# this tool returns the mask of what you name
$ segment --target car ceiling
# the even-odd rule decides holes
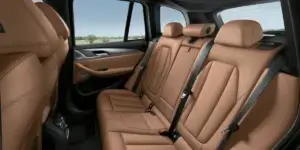
[[[196,11],[207,12],[211,12],[228,8],[241,6],[259,3],[263,3],[275,1],[279,1],[277,0],[169,0],[165,2],[167,3],[170,2],[177,6],[181,7],[187,11]]]

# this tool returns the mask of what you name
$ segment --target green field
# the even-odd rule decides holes
[[[123,41],[123,37],[97,37],[93,35],[92,34],[92,39],[92,40],[88,39],[91,38],[91,37],[87,36],[88,37],[76,37],[75,39],[76,45],[80,45],[93,44],[108,43],[115,42],[121,42]],[[131,40],[144,39],[144,36],[132,36],[127,38],[129,39],[127,40]]]
[[[111,39],[106,42],[102,41],[104,40],[98,39],[94,41],[93,44],[105,43],[114,42],[119,42],[124,40],[122,39]],[[85,40],[76,40],[75,43],[76,41],[76,45],[79,45],[92,44],[88,42],[90,41]]]

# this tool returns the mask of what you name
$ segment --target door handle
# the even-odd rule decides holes
[[[109,69],[107,68],[102,68],[97,71],[107,71]]]

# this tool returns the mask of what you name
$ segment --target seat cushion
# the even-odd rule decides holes
[[[120,132],[109,132],[104,136],[104,140],[102,148],[106,150],[158,150],[191,150],[191,149],[182,138],[180,138],[174,143],[166,137],[158,135],[151,135],[135,134]]]
[[[98,95],[97,105],[98,111],[110,111],[129,112],[143,112],[146,110],[147,106],[145,105],[137,94],[127,90],[122,90],[113,89],[109,90],[106,90],[100,93],[99,97]]]
[[[124,132],[133,133],[140,134],[138,133],[147,134],[157,134],[167,129],[168,125],[163,121],[165,119],[152,114],[143,112],[144,113],[130,112],[121,112],[105,111],[101,111],[103,112],[98,112],[99,119],[99,123],[103,126],[101,127],[102,132],[108,132],[113,131]]]

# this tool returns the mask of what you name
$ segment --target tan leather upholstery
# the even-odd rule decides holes
[[[166,37],[173,38],[174,38],[178,37],[182,35],[182,30],[183,28],[181,24],[176,22],[171,22],[173,23],[169,23],[164,27],[162,35]]]
[[[41,10],[44,18],[46,18],[46,22],[51,22],[51,28],[56,29],[53,31],[58,41],[56,41],[56,45],[58,45],[54,50],[53,48],[54,53],[45,58],[41,58],[40,60],[43,66],[44,71],[46,78],[45,84],[47,85],[47,96],[44,98],[47,103],[43,113],[43,121],[44,123],[47,119],[49,114],[55,104],[57,100],[57,96],[55,92],[58,84],[58,76],[60,71],[61,65],[62,65],[69,50],[68,39],[70,35],[69,30],[64,21],[63,20],[53,8],[49,5],[41,2],[38,2],[34,4]]]
[[[36,2],[35,4],[39,7],[42,12],[43,10],[43,12],[51,23],[55,30],[58,35],[58,36],[62,36],[64,39],[68,39],[70,35],[70,32],[66,24],[56,11],[50,6],[48,4],[41,2]]]
[[[186,26],[183,30],[183,35],[193,37],[205,37],[211,35],[213,32],[214,34],[215,28],[215,24],[190,24]]]
[[[236,21],[231,21],[225,24],[220,30],[218,34],[215,39],[215,43],[217,44],[228,45],[232,46],[249,48],[253,46],[255,44],[262,39],[263,35],[262,28],[258,22],[251,20],[234,20]]]
[[[96,58],[84,59],[76,60],[74,63],[75,67],[75,71],[77,74],[80,73],[86,73],[93,76],[104,77],[110,77],[119,75],[123,75],[131,72],[134,71],[135,66],[137,65],[139,61],[142,57],[144,53],[139,51],[133,53],[116,56],[110,56],[102,58]],[[79,80],[81,79],[76,79]]]
[[[281,140],[286,132],[290,129],[296,118],[296,114],[298,109],[297,107],[299,103],[299,83],[298,85],[299,78],[294,77],[288,74],[280,73],[271,83],[266,89],[264,93],[260,97],[256,105],[247,116],[242,123],[239,131],[235,133],[230,140],[227,145],[228,148],[232,147],[236,149],[243,149],[247,150],[254,149],[271,149],[277,142]]]
[[[1,97],[2,127],[3,150],[27,150],[32,149],[41,150],[41,140],[42,136],[41,132],[42,126],[42,120],[43,110],[46,104],[45,99],[44,99],[47,95],[47,84],[45,84],[46,76],[40,61],[54,54],[59,45],[59,40],[51,24],[39,9],[34,4],[31,0],[3,0],[0,6],[0,20],[5,32],[0,34],[0,93]]]
[[[167,76],[167,80],[162,83],[162,88],[159,88],[157,94],[152,94],[148,87],[144,86],[143,93],[145,93],[141,99],[138,95],[126,90],[106,90],[99,95],[98,104],[98,111],[100,122],[105,125],[102,129],[103,136],[106,136],[107,131],[124,131],[132,133],[139,133],[156,134],[160,131],[168,127],[168,120],[171,120],[173,112],[176,106],[177,101],[183,88],[195,61],[201,50],[211,39],[200,39],[192,44],[189,43],[190,37],[184,37],[183,42],[180,47],[177,56],[174,61],[172,67]],[[135,113],[145,111],[150,102],[154,102],[156,106],[165,110],[161,112],[156,109],[153,110],[156,115],[152,115],[148,113]],[[151,75],[155,74],[156,68],[147,72]],[[173,82],[175,78],[177,82]],[[168,94],[171,92],[175,94]]]
[[[180,94],[194,65],[197,56],[201,55],[202,50],[205,46],[209,39],[201,39],[191,44],[189,41],[191,37],[185,37],[182,42],[179,51],[165,80],[158,90],[157,94],[152,94],[154,90],[145,85],[147,78],[142,81],[142,99],[138,95],[127,90],[107,90],[100,94],[98,100],[98,116],[103,147],[106,150],[144,150],[148,149],[171,150],[205,150],[216,149],[223,136],[223,132],[247,100],[250,94],[264,76],[269,65],[272,60],[282,46],[277,47],[269,50],[261,50],[258,45],[256,48],[257,43],[247,44],[242,43],[237,46],[234,42],[243,40],[232,40],[234,43],[214,44],[205,62],[205,66],[199,75],[192,90],[193,92],[189,99],[179,123],[177,129],[181,136],[175,143],[165,137],[159,135],[160,131],[167,129],[173,116],[180,99]],[[285,132],[290,128],[296,118],[297,108],[299,101],[299,91],[298,78],[282,73],[280,73],[265,90],[250,113],[248,113],[241,123],[240,130],[234,134],[228,143],[226,149],[270,149],[283,137]],[[224,38],[228,28],[232,31],[241,31],[240,35],[247,37],[247,39],[255,39],[256,36],[246,30],[241,30],[245,27],[239,25],[246,23],[250,28],[257,28],[257,24],[248,24],[249,21],[236,21],[223,26],[217,36]],[[143,107],[147,107],[151,101],[154,105],[150,113],[143,111]],[[159,70],[154,71],[148,68],[150,73],[155,74]],[[232,27],[240,29],[231,29]]]
[[[154,97],[158,95],[161,87],[163,85],[170,70],[179,50],[180,45],[183,41],[183,37],[171,38],[162,36],[158,42],[155,46],[148,64],[148,68],[143,75],[142,82],[139,87],[139,91],[142,91],[146,95],[144,98]],[[138,94],[129,91],[132,87],[133,84],[136,79],[138,73],[139,67],[137,67],[135,71],[131,77],[125,85],[127,91],[121,93],[127,96],[118,96],[110,93],[116,93],[108,90],[101,93],[98,98],[99,110],[104,110],[118,108],[114,110],[127,110],[140,112],[144,111],[149,102],[143,103],[139,100],[135,101],[142,107],[144,107],[144,109],[129,109],[136,106],[135,104],[131,105],[126,105],[131,103],[126,101],[132,97],[138,97]],[[167,27],[173,27],[173,25],[168,24]],[[116,96],[119,98],[112,98]],[[173,30],[175,29],[170,29]]]
[[[1,102],[2,124],[2,134],[3,150],[28,150],[35,146],[39,150],[41,150],[41,138],[42,116],[42,109],[45,104],[44,103],[43,99],[45,95],[45,87],[43,83],[44,77],[43,79],[42,68],[36,55],[31,53],[19,53],[15,54],[11,53],[12,54],[1,54],[0,57],[1,62],[0,69],[0,86]]]
[[[0,46],[1,49],[0,54],[3,54],[19,52],[34,52],[40,57],[44,58],[49,56],[53,54],[58,47],[58,42],[59,40],[51,24],[39,9],[35,7],[32,1],[26,0],[4,0],[2,5],[0,7],[0,20],[5,32],[0,38],[1,43]],[[17,9],[19,11],[13,11]],[[19,24],[22,23],[22,25]]]

